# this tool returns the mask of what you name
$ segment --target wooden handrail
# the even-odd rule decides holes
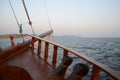
[[[91,63],[93,66],[93,72],[94,71],[95,71],[95,74],[94,76],[94,72],[93,73],[92,76],[91,80],[98,80],[98,78],[100,70],[104,71],[105,72],[113,78],[117,80],[120,80],[120,75],[117,71],[113,70],[105,65],[87,56],[83,54],[81,54],[68,48],[58,44],[51,41],[47,40],[46,39],[31,35],[28,35],[32,37],[33,37],[38,40],[43,41],[48,44],[50,44],[54,46],[57,46],[58,49],[58,47],[63,49],[64,51],[64,56],[68,55],[68,52],[75,55],[80,58],[81,58],[87,62]],[[54,59],[56,56],[56,52],[55,54],[54,52],[55,55],[52,56],[55,56]],[[94,70],[98,70],[99,71],[97,71]]]

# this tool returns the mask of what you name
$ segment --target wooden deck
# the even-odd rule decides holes
[[[42,59],[38,56],[37,55],[32,53],[31,49],[28,47],[27,49],[22,52],[23,53],[16,55],[18,56],[15,56],[12,58],[3,63],[4,64],[16,66],[23,68],[28,72],[33,79],[34,80],[51,80],[49,79],[53,80],[55,79],[52,79],[52,76],[53,68],[45,62],[42,60],[44,59]]]

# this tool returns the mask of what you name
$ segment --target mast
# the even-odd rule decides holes
[[[35,34],[34,29],[33,29],[31,20],[30,19],[26,6],[24,0],[22,0],[23,5],[28,19],[29,23],[29,24],[31,27],[33,34],[34,36]]]

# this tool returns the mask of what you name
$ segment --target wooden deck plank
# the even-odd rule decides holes
[[[52,76],[53,68],[49,65],[44,62],[43,59],[42,59],[36,55],[32,53],[31,49],[29,47],[28,49],[23,52],[23,53],[16,56],[11,59],[7,60],[9,61],[4,62],[4,64],[18,66],[23,68],[28,71],[28,72],[31,76],[33,79],[34,80],[50,80]]]

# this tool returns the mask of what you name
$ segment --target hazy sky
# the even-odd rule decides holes
[[[52,26],[54,30],[54,35],[79,35],[83,37],[120,37],[120,0],[45,0],[48,11],[52,25]],[[25,0],[26,5],[31,19],[32,20],[34,29],[36,34],[43,32],[49,29],[48,21],[44,6],[44,0]],[[18,27],[17,25],[11,9],[8,0],[0,0],[0,36],[1,34],[10,33],[18,33]],[[31,33],[31,30],[29,25],[27,24],[28,22],[21,0],[11,0],[13,7],[15,10],[15,12],[20,23],[23,24],[23,33]]]

